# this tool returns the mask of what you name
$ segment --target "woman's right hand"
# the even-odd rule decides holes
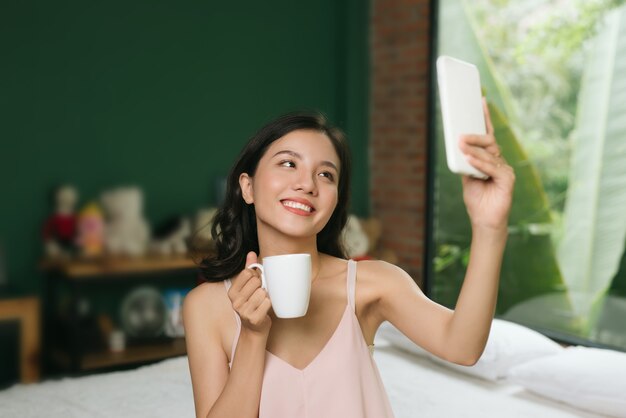
[[[246,267],[233,279],[233,283],[228,292],[228,296],[234,309],[241,319],[242,327],[250,331],[267,336],[271,327],[271,319],[268,314],[271,307],[271,303],[266,290],[262,288],[262,281],[258,270],[251,269]],[[253,251],[247,254],[245,267],[257,262],[257,256]]]

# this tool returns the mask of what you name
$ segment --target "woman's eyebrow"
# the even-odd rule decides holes
[[[337,167],[333,162],[325,160],[326,161],[322,161],[321,164],[323,166],[327,166],[334,169],[336,172],[340,172],[339,171]]]
[[[298,159],[303,160],[302,155],[294,151],[290,150],[282,150],[277,152],[271,157],[273,158],[277,156],[282,154],[286,154]],[[320,165],[325,166],[332,167],[335,171],[339,172],[339,171],[337,167],[333,162],[326,160],[325,160],[320,163]]]
[[[296,158],[301,159],[302,159],[302,156],[298,153],[294,151],[288,150],[283,150],[276,152],[272,157],[272,158],[277,156],[281,154],[287,154]]]

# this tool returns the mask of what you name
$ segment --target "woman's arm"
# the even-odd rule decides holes
[[[472,365],[478,361],[485,347],[489,334],[491,322],[495,312],[499,282],[501,263],[507,235],[506,231],[474,230],[473,232],[469,263],[464,281],[457,302],[455,309],[450,321],[447,325],[447,340],[450,345],[456,347],[463,347],[462,352],[457,354],[461,364]]]
[[[222,283],[205,283],[195,288],[185,296],[183,307],[183,321],[185,329],[185,337],[194,398],[196,418],[206,417],[209,411],[220,395],[229,377],[228,360],[221,343],[221,338],[218,326],[219,311],[216,306],[217,298],[219,291],[218,286]]]
[[[439,357],[454,363],[465,365],[472,365],[480,358],[486,343],[496,303],[502,253],[506,239],[505,235],[483,231],[473,236],[470,258],[466,276],[455,309],[451,310],[427,298],[409,275],[398,267],[381,261],[368,261],[359,263],[359,281],[373,283],[379,296],[376,305],[380,323],[386,319],[390,322],[415,343]]]
[[[220,325],[234,320],[232,308],[225,297],[223,283],[204,284],[191,291],[185,298],[183,310],[187,349],[197,417],[258,417],[262,380],[264,368],[266,343],[271,322],[267,314],[270,304],[265,291],[261,289],[257,274],[251,270],[244,270],[233,282],[229,296],[242,319],[241,331],[230,372],[228,365],[228,358],[224,350]],[[228,312],[228,317],[224,318],[224,311]]]
[[[376,266],[370,274],[381,274],[386,280],[380,280],[380,297],[379,302],[381,317],[390,321],[412,340],[438,356],[453,362],[466,365],[472,365],[480,358],[486,343],[495,309],[502,258],[507,238],[507,227],[515,177],[512,169],[501,156],[495,138],[486,102],[483,103],[487,130],[487,135],[464,135],[460,140],[460,146],[471,164],[491,177],[486,181],[463,176],[463,196],[472,226],[472,237],[469,262],[464,282],[454,312],[427,299],[408,275],[399,269],[388,266]]]

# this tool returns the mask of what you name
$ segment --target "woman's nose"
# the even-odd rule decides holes
[[[311,174],[301,174],[294,185],[294,190],[300,190],[308,194],[315,195],[317,194],[317,183],[315,177],[315,175]]]

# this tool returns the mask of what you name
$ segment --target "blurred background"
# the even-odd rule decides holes
[[[44,239],[55,235],[53,215],[59,211],[58,188],[69,184],[76,198],[63,197],[76,215],[94,201],[108,215],[100,200],[104,192],[133,186],[142,197],[119,198],[122,205],[142,204],[142,218],[152,235],[181,215],[193,220],[199,212],[217,206],[223,179],[242,146],[266,121],[291,110],[317,109],[346,131],[354,154],[355,166],[352,207],[355,213],[368,215],[367,126],[368,101],[367,28],[368,5],[362,2],[325,0],[305,3],[278,0],[269,2],[152,2],[88,2],[65,0],[57,2],[39,1],[6,1],[0,5],[0,41],[3,59],[0,68],[0,101],[1,123],[0,177],[3,189],[0,222],[0,281],[5,299],[33,296],[41,301],[44,314],[52,302],[72,294],[74,283],[62,279],[56,295],[50,294],[50,268],[41,267],[46,253]],[[0,382],[15,378],[19,365],[17,324],[5,321],[0,324]],[[97,300],[69,310],[92,312],[114,298],[106,293],[126,293],[136,285],[111,284],[99,277],[99,286],[79,289]],[[111,301],[111,321],[119,322],[116,309]]]

